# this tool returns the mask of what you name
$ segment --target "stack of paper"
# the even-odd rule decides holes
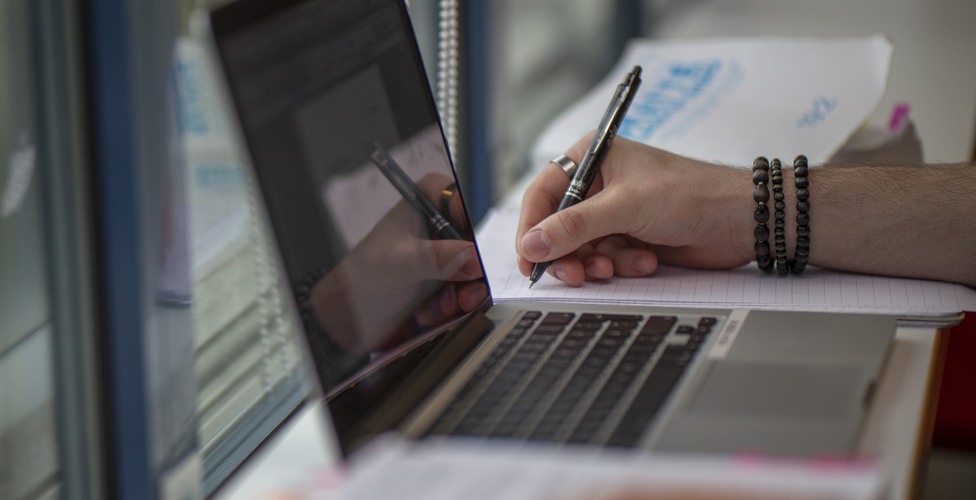
[[[805,153],[813,165],[829,159],[874,112],[885,92],[892,52],[891,44],[881,35],[864,38],[836,39],[785,39],[781,38],[719,39],[676,42],[659,42],[643,39],[633,39],[618,63],[601,83],[553,121],[537,142],[533,155],[534,165],[540,168],[586,132],[595,128],[618,82],[636,63],[643,66],[643,84],[620,130],[620,135],[688,156],[715,162],[749,165],[758,154],[790,160],[798,154]]]

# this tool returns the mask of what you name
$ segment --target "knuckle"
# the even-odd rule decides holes
[[[448,267],[450,259],[450,255],[445,250],[442,246],[434,245],[430,245],[433,251],[425,252],[427,261],[426,264],[427,271],[436,277],[440,275],[444,269]]]
[[[571,208],[563,210],[558,218],[561,230],[570,237],[576,237],[585,234],[587,222],[581,211]]]

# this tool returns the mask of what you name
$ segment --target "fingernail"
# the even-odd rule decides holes
[[[455,254],[449,270],[452,272],[463,269],[465,265],[467,265],[471,258],[471,249],[466,248]]]
[[[525,256],[531,259],[541,260],[549,254],[551,247],[547,237],[540,229],[534,229],[527,233],[522,240],[522,248]]]
[[[644,274],[648,274],[652,273],[655,269],[656,265],[655,259],[648,256],[642,256],[635,258],[634,263],[635,270],[639,273]]]
[[[459,304],[458,304],[462,311],[467,312],[471,311],[478,307],[487,297],[487,288],[479,284],[475,284],[469,288],[465,288],[464,292],[459,294]]]
[[[562,268],[556,267],[552,269],[553,274],[558,280],[566,282]]]
[[[589,276],[594,278],[599,277],[599,267],[593,263],[586,265],[585,269],[585,273]]]

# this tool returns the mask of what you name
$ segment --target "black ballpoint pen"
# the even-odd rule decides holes
[[[576,204],[582,201],[590,187],[611,144],[641,83],[641,75],[642,69],[639,65],[634,67],[617,87],[612,99],[596,131],[594,138],[579,164],[579,168],[575,174],[558,208],[557,212]],[[530,276],[530,288],[539,280],[552,262],[535,263]]]
[[[373,141],[366,145],[370,159],[380,170],[400,193],[403,198],[418,212],[422,215],[436,236],[441,239],[467,240],[464,236],[447,220],[427,198],[419,188],[409,177],[387,151]]]

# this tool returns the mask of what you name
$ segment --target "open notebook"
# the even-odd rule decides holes
[[[653,276],[642,278],[615,278],[601,282],[591,282],[582,287],[571,287],[546,276],[530,290],[528,279],[518,272],[512,245],[519,214],[515,208],[490,211],[477,233],[493,295],[496,301],[516,300],[638,304],[692,307],[723,307],[773,310],[884,314],[898,316],[900,324],[950,325],[959,321],[963,311],[976,311],[976,290],[957,284],[935,281],[856,274],[809,267],[803,275],[782,276],[759,273],[754,263],[732,270],[701,270],[662,266]]]

